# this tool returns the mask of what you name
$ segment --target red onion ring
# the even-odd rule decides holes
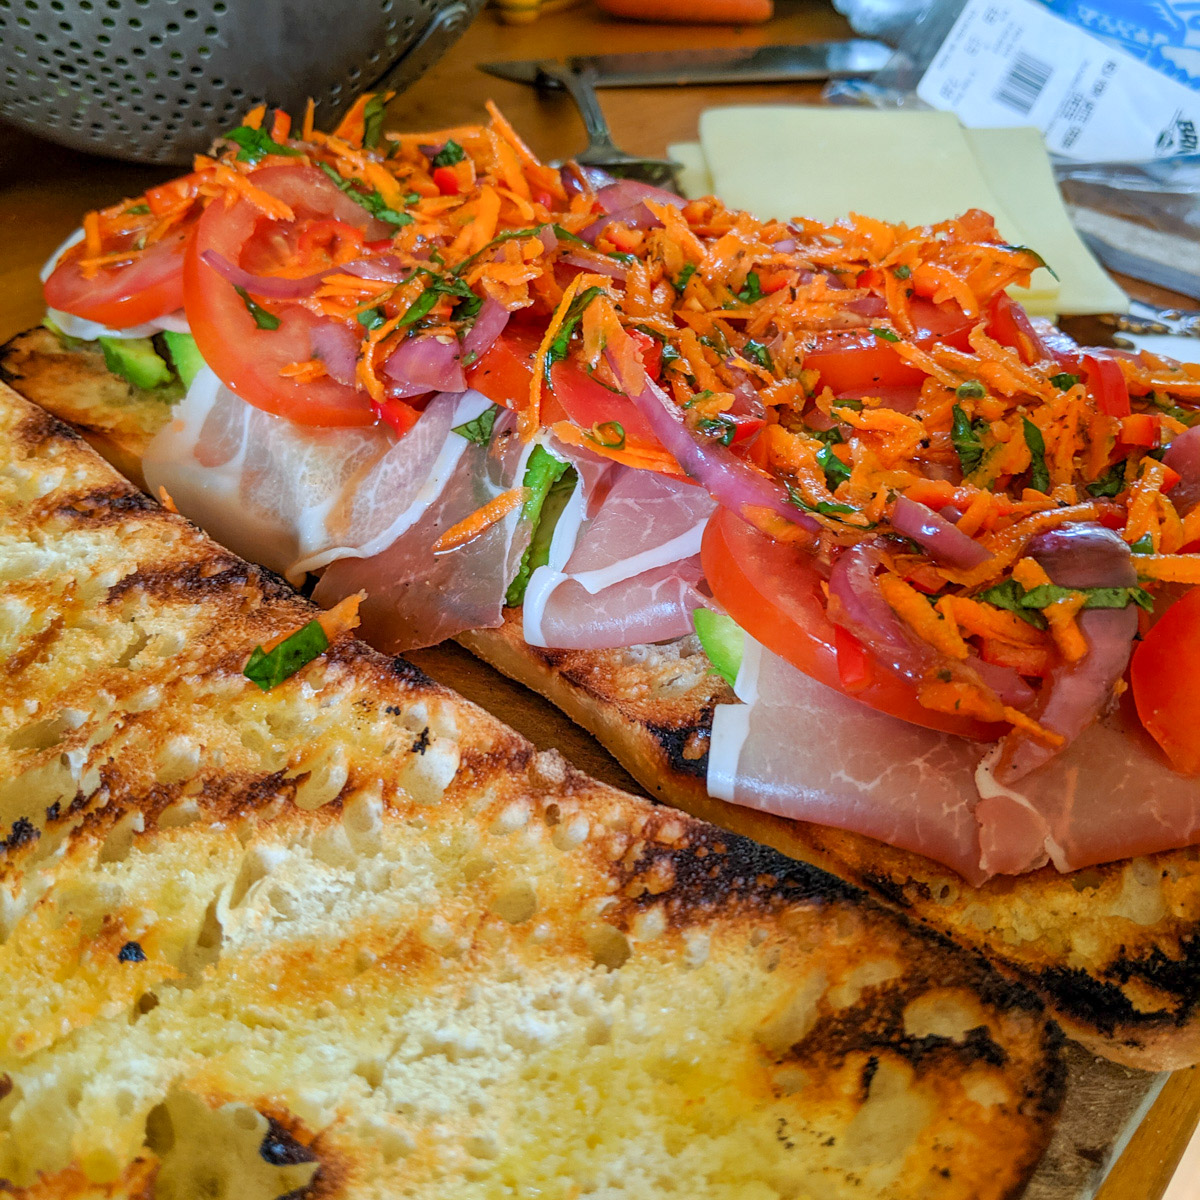
[[[460,348],[457,338],[444,342],[436,335],[418,335],[405,338],[384,363],[384,372],[394,384],[388,390],[393,396],[404,397],[416,395],[431,391],[444,392],[464,392],[467,386],[460,359]]]
[[[312,354],[323,362],[329,376],[339,383],[348,386],[355,386],[357,360],[361,339],[349,325],[335,320],[322,320],[313,326],[310,336]]]
[[[409,270],[393,254],[363,257],[301,277],[291,277],[255,274],[233,264],[217,251],[207,250],[200,255],[202,261],[230,283],[243,288],[252,295],[275,299],[302,299],[312,294],[315,288],[329,275],[342,272],[368,279],[395,282],[409,274]]]
[[[509,311],[493,298],[487,297],[462,343],[463,358],[473,364],[488,351],[506,327],[510,317]]]
[[[622,281],[627,278],[628,268],[624,264],[601,253],[578,248],[562,255],[558,261],[597,274],[602,274]]]
[[[962,570],[970,569],[981,565],[995,557],[990,551],[926,505],[911,500],[901,494],[894,504],[891,523],[894,529],[918,544],[936,561]]]
[[[1063,736],[1066,742],[1056,750],[1014,730],[1005,737],[993,776],[1004,786],[1015,784],[1058,754],[1096,720],[1112,698],[1114,689],[1127,668],[1138,626],[1137,609],[1131,604],[1121,609],[1088,609],[1079,614],[1078,623],[1088,648],[1082,659],[1054,667],[1045,681],[1031,715],[1046,728]],[[1032,538],[1025,551],[1039,562],[1056,585],[1073,588],[1134,586],[1138,579],[1129,548],[1118,534],[1097,524],[1073,522]]]
[[[749,508],[764,508],[812,532],[819,532],[821,525],[790,502],[786,489],[719,444],[701,445],[687,428],[679,408],[665,392],[644,374],[644,388],[629,398],[646,418],[659,442],[676,460],[685,473],[708,491],[716,501],[746,519],[745,510]],[[610,365],[616,370],[613,353],[609,350],[605,352]]]
[[[1180,516],[1186,516],[1200,501],[1200,426],[1194,426],[1173,438],[1162,457],[1162,463],[1181,476],[1180,482],[1171,490],[1171,500]]]

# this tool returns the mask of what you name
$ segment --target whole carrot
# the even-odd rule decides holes
[[[723,24],[749,24],[765,22],[773,16],[773,0],[596,0],[597,6],[609,15],[624,19],[661,22]]]

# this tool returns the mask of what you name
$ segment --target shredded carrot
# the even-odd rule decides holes
[[[1068,662],[1077,662],[1088,653],[1087,643],[1079,627],[1076,619],[1086,600],[1086,596],[1077,592],[1047,606],[1043,611],[1055,642],[1064,659]]]
[[[937,711],[970,717],[989,722],[1006,722],[1039,741],[1054,747],[1062,746],[1065,740],[1062,735],[1045,728],[1017,709],[1004,705],[991,693],[966,681],[948,680],[925,681],[919,688],[919,699],[923,705]]]
[[[1139,578],[1175,583],[1200,584],[1200,554],[1189,553],[1166,555],[1139,555],[1135,560]]]
[[[165,486],[160,485],[156,492],[160,503],[167,511],[178,514],[179,510]]]
[[[328,610],[319,612],[311,620],[316,620],[321,627],[327,639],[331,643],[342,633],[355,629],[359,625],[358,609],[367,596],[366,592],[360,591],[346,597]],[[289,630],[262,644],[263,651],[270,652],[296,633],[302,626]]]
[[[968,656],[968,650],[953,620],[948,620],[930,605],[926,599],[912,586],[894,575],[884,573],[878,580],[880,591],[884,599],[897,615],[921,638],[947,657],[953,659],[965,660]]]
[[[550,348],[565,320],[572,301],[579,290],[583,275],[578,275],[568,285],[540,343],[534,359],[529,395],[528,405],[518,413],[518,430],[522,440],[529,441],[540,428],[541,398],[543,379],[546,373],[546,363]]]
[[[529,488],[516,487],[502,493],[444,532],[433,544],[433,553],[442,553],[456,549],[469,542],[521,506],[529,496]]]

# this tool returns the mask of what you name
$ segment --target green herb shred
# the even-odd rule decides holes
[[[258,328],[263,330],[272,331],[278,329],[281,324],[281,319],[258,304],[251,298],[245,288],[234,284],[234,289],[243,302]]]
[[[264,692],[270,690],[293,675],[324,652],[330,643],[319,621],[314,619],[291,635],[270,651],[265,651],[261,645],[255,647],[242,673]]]
[[[964,476],[969,475],[979,466],[983,456],[983,449],[979,435],[980,422],[972,422],[960,405],[955,404],[952,409],[953,423],[951,435],[952,443],[958,455]]]
[[[431,167],[436,168],[452,166],[463,161],[466,156],[463,147],[453,140],[448,140],[445,145],[434,157],[431,161]]]
[[[372,96],[365,106],[363,113],[364,126],[363,141],[364,148],[371,149],[377,148],[382,134],[382,126],[386,108],[386,100],[384,94],[379,93]]]
[[[1045,460],[1045,444],[1042,432],[1028,417],[1022,417],[1025,444],[1031,453],[1030,486],[1039,492],[1048,493],[1050,488],[1050,479]]]
[[[458,426],[453,427],[451,431],[478,445],[484,445],[490,442],[496,419],[500,411],[498,406],[492,405],[477,417]]]
[[[887,342],[892,343],[896,343],[900,341],[900,336],[890,329],[883,327],[871,327],[871,331],[874,335]]]
[[[373,189],[364,189],[357,180],[343,178],[334,167],[321,161],[318,166],[325,174],[343,193],[377,219],[396,226],[404,226],[412,223],[413,219],[410,214],[398,212],[388,206],[379,192]]]
[[[274,141],[263,128],[256,129],[243,125],[235,128],[224,135],[225,139],[235,143],[239,148],[235,159],[255,166],[269,155],[300,157],[302,152]]]

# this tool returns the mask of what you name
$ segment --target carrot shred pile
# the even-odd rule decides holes
[[[1078,618],[1089,597],[1080,591],[1027,608],[1022,598],[1044,585],[1024,551],[1032,537],[1070,521],[1102,522],[1133,546],[1143,587],[1200,583],[1200,506],[1181,516],[1170,495],[1180,478],[1159,459],[1166,443],[1200,421],[1200,368],[1153,356],[1055,349],[1006,297],[1009,285],[1025,285],[1042,261],[1035,252],[1003,243],[991,217],[978,209],[927,227],[889,224],[856,213],[836,222],[758,220],[711,197],[672,204],[653,198],[621,208],[612,220],[583,176],[545,166],[491,103],[488,122],[414,135],[383,131],[379,120],[388,97],[364,95],[332,134],[314,129],[311,103],[295,131],[286,115],[257,107],[183,178],[85,217],[83,240],[63,253],[89,277],[127,265],[183,230],[208,204],[250,204],[262,218],[296,226],[287,251],[267,273],[293,278],[324,273],[303,301],[254,300],[272,314],[293,303],[352,329],[359,343],[354,385],[377,409],[391,401],[386,363],[410,339],[464,340],[484,302],[501,306],[539,334],[527,390],[506,397],[525,440],[547,433],[631,467],[681,476],[677,461],[656,442],[628,434],[607,440],[547,400],[560,361],[616,394],[635,395],[648,372],[674,401],[693,436],[732,448],[778,478],[822,528],[815,540],[767,509],[745,509],[771,536],[808,542],[827,564],[855,543],[882,537],[889,545],[880,591],[909,633],[947,661],[978,657],[1036,680],[1088,653]],[[255,181],[256,170],[281,166],[309,167],[372,215],[366,227],[325,220],[317,230]],[[930,508],[989,553],[979,566],[955,569],[940,563],[897,531],[894,514],[900,497]],[[1053,736],[970,681],[930,678],[920,693],[930,707],[1004,721],[1045,742]],[[464,544],[524,502],[519,487],[498,497],[438,539],[439,553]],[[368,254],[386,254],[391,268],[382,278],[339,269]],[[283,368],[287,378],[310,383],[326,376],[325,363],[312,357]]]

